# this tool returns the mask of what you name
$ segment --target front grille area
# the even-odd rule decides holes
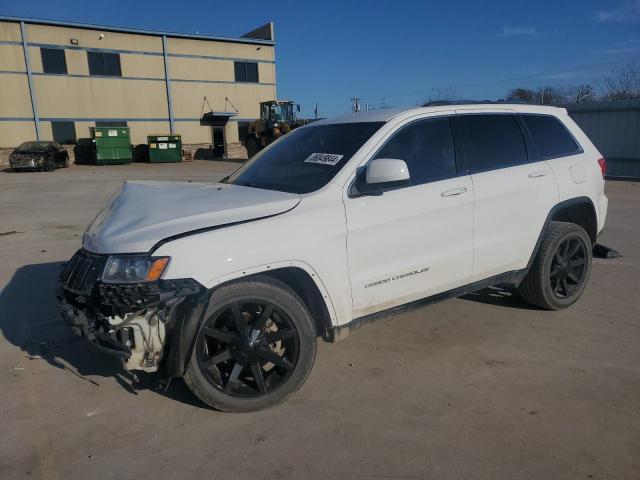
[[[38,166],[38,161],[32,158],[28,157],[21,157],[17,158],[14,158],[12,162],[14,167],[15,168],[34,168]]]
[[[92,254],[83,250],[79,250],[70,260],[63,271],[60,277],[60,283],[62,287],[75,293],[88,294],[92,291],[93,287],[103,271],[106,261],[106,257]]]

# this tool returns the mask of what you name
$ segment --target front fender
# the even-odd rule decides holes
[[[222,285],[258,274],[266,274],[287,268],[297,268],[306,272],[320,293],[330,318],[332,329],[337,326],[335,310],[329,294],[319,276],[311,266],[303,261],[290,261],[270,263],[215,277],[205,284],[206,290],[201,294],[183,303],[177,310],[175,316],[172,320],[172,327],[170,331],[169,348],[166,365],[167,377],[179,377],[183,376],[191,354],[198,329],[208,312],[215,308],[211,299],[213,290]]]
[[[330,296],[323,282],[315,269],[305,262],[296,260],[291,260],[287,261],[279,261],[260,265],[253,267],[216,276],[205,282],[204,285],[207,289],[213,289],[222,284],[234,280],[238,280],[245,277],[262,273],[268,273],[278,269],[289,268],[298,268],[306,272],[312,280],[319,291],[323,299],[331,320],[332,325],[337,325],[337,318],[334,306]]]

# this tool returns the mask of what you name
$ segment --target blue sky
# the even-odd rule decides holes
[[[237,36],[269,21],[275,21],[278,96],[300,102],[304,114],[310,116],[317,101],[322,117],[349,111],[351,97],[358,96],[366,103],[378,108],[385,102],[395,106],[416,105],[437,91],[449,90],[459,98],[494,99],[505,96],[510,87],[530,87],[594,81],[631,61],[640,62],[640,0],[474,1],[364,1],[356,2],[325,0],[320,2],[296,1],[226,1],[204,0],[175,2],[136,0],[85,1],[0,0],[0,14],[202,34]]]

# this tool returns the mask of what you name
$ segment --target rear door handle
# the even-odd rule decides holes
[[[546,170],[541,170],[543,171],[536,171],[528,174],[529,178],[536,178],[545,176],[549,174],[550,173]]]
[[[443,197],[447,197],[459,195],[463,194],[467,191],[467,187],[459,187],[453,189],[442,192],[441,195]]]

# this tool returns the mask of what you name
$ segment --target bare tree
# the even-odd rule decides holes
[[[617,100],[640,99],[640,69],[636,63],[630,63],[619,70],[614,70],[611,75],[604,77],[601,84],[603,92],[603,98],[607,100]]]
[[[580,103],[588,101],[592,101],[596,99],[594,87],[586,83],[577,85],[569,85],[561,87],[553,87],[549,86],[539,87],[535,89],[519,88],[512,89],[507,96],[507,101],[517,101],[530,104],[543,105],[556,105],[561,106],[573,103]]]
[[[530,104],[537,104],[536,92],[533,90],[525,88],[516,88],[509,91],[509,92],[506,98],[507,101],[511,101],[522,102]]]
[[[580,84],[578,85],[569,85],[558,89],[558,93],[561,101],[560,105],[564,105],[574,103],[582,103],[596,100],[595,90],[591,84]]]

